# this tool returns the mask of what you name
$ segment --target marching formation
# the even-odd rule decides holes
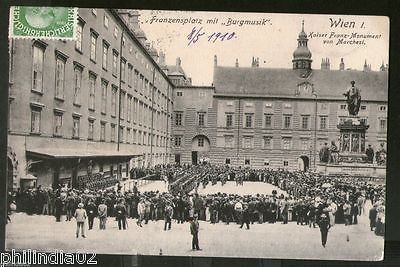
[[[326,246],[328,229],[337,224],[353,225],[358,223],[358,216],[365,213],[369,214],[371,229],[378,235],[384,235],[384,224],[385,186],[370,182],[368,178],[358,178],[345,176],[337,177],[322,176],[311,172],[292,172],[284,170],[255,170],[208,165],[165,168],[161,173],[173,173],[174,181],[169,185],[170,192],[148,191],[141,192],[135,184],[132,190],[123,192],[119,186],[117,191],[113,188],[95,191],[87,189],[81,190],[64,187],[55,189],[38,187],[17,192],[13,196],[16,203],[17,210],[31,214],[55,215],[56,221],[76,219],[77,224],[76,237],[86,237],[85,230],[93,230],[94,220],[98,218],[100,230],[106,230],[110,217],[115,220],[120,230],[128,229],[128,218],[136,219],[137,227],[144,227],[149,221],[164,220],[164,232],[173,229],[172,221],[180,224],[190,221],[190,231],[193,237],[193,249],[200,249],[198,243],[198,220],[214,224],[222,222],[226,224],[235,223],[250,230],[251,224],[273,224],[279,222],[286,224],[293,222],[300,226],[320,227],[322,246]],[[212,186],[219,182],[224,185],[228,181],[236,181],[237,187],[245,181],[255,181],[269,183],[280,188],[286,194],[277,194],[276,190],[262,194],[249,195],[229,194],[221,192],[201,195],[197,192],[200,187]],[[368,199],[373,205],[372,209],[366,211],[365,204]]]

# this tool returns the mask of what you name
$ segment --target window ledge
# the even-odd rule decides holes
[[[81,107],[81,104],[77,103],[73,103],[73,105],[77,107]]]
[[[64,98],[63,98],[56,96],[53,98],[58,101],[63,102],[65,101]]]
[[[39,95],[43,96],[43,90],[40,91],[35,89],[31,89],[31,93],[32,92]]]

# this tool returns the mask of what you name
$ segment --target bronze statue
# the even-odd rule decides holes
[[[346,93],[343,94],[347,99],[348,110],[350,115],[357,116],[358,113],[360,108],[361,100],[360,90],[356,87],[355,86],[355,81],[351,81],[351,86]]]

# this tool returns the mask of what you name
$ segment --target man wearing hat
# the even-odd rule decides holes
[[[192,250],[201,250],[199,247],[198,234],[199,230],[198,215],[196,214],[194,214],[194,218],[190,217],[189,219],[190,225],[190,229],[192,237]]]
[[[319,222],[318,222],[321,234],[321,238],[322,246],[325,248],[327,240],[328,232],[328,231],[330,227],[329,220],[326,215],[327,214],[323,213],[320,218]]]
[[[79,203],[74,215],[74,216],[76,219],[77,224],[76,233],[76,238],[80,237],[79,236],[79,229],[81,229],[81,234],[83,238],[86,238],[84,232],[84,224],[87,217],[86,211],[87,210],[83,209],[84,205],[83,203]]]

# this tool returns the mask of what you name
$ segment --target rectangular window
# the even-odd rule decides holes
[[[182,112],[175,112],[175,125],[178,126],[182,126]]]
[[[263,139],[263,148],[266,149],[272,149],[272,137],[270,136],[265,136]]]
[[[74,95],[73,104],[78,105],[80,104],[80,96],[82,77],[82,68],[77,66],[75,66],[74,71]]]
[[[72,138],[74,138],[79,139],[80,133],[79,134],[80,126],[80,118],[78,117],[73,117],[73,127]]]
[[[100,137],[100,141],[104,142],[105,141],[106,131],[106,124],[105,122],[101,122]]]
[[[121,60],[121,81],[124,82],[125,82],[126,76],[126,60],[122,59]]]
[[[379,129],[382,133],[383,132],[387,130],[387,120],[385,119],[379,119]]]
[[[234,146],[234,136],[232,135],[226,135],[225,138],[225,147],[228,148],[233,148]]]
[[[346,110],[347,109],[347,105],[345,104],[340,104],[340,110]]]
[[[93,32],[91,33],[90,44],[90,58],[91,60],[96,61],[96,51],[97,41],[97,37],[98,35]]]
[[[309,129],[309,116],[301,116],[302,120],[302,129]]]
[[[283,166],[287,166],[286,167],[288,166],[288,161],[286,160],[283,161]]]
[[[120,104],[120,118],[123,119],[124,119],[125,110],[126,98],[126,93],[122,91],[121,90],[121,95],[120,99],[121,103]]]
[[[265,128],[272,128],[272,114],[265,114],[265,118],[264,120],[265,124]]]
[[[198,125],[200,126],[204,126],[205,124],[205,114],[204,112],[200,112],[199,114],[198,112]]]
[[[132,85],[132,80],[133,76],[132,78],[133,72],[133,66],[129,64],[128,65],[128,73],[127,82],[129,87],[133,86]]]
[[[117,64],[118,66],[118,53],[115,51],[113,51],[113,55],[112,68],[112,73],[115,77],[117,74],[118,68]]]
[[[101,95],[101,113],[106,114],[107,108],[106,109],[107,101],[107,93],[108,87],[107,89],[108,83],[108,82],[104,80],[102,80],[101,87],[102,90]]]
[[[245,127],[248,128],[252,128],[252,126],[253,114],[251,113],[246,113],[245,116]]]
[[[92,74],[89,74],[89,107],[88,105],[89,110],[95,110],[95,92],[96,80],[96,76]]]
[[[61,59],[62,58],[57,57],[56,61],[55,80],[55,97],[61,99],[65,98],[64,97],[64,90],[65,70],[65,60]]]
[[[182,138],[181,136],[175,136],[174,139],[174,145],[175,147],[179,147],[181,146]]]
[[[250,165],[250,159],[245,159],[245,165]]]
[[[129,128],[127,128],[126,137],[126,143],[130,143],[131,142],[130,138],[131,140],[131,129]]]
[[[204,147],[204,137],[200,137],[202,136],[198,137],[198,147]]]
[[[286,129],[290,129],[291,127],[291,115],[285,115],[284,118],[284,128]]]
[[[386,111],[386,105],[382,105],[378,107],[378,110],[381,111]]]
[[[63,115],[64,114],[56,112],[58,113],[54,113],[54,133],[53,131],[54,136],[62,136],[62,131],[63,119]]]
[[[362,110],[366,110],[367,108],[367,106],[365,105],[361,105],[360,109]]]
[[[287,150],[291,149],[291,147],[292,139],[290,138],[283,138],[282,141],[282,145],[283,149]]]
[[[78,51],[82,52],[82,48],[83,32],[83,24],[80,22],[78,22],[76,30],[76,36],[75,47]]]
[[[32,89],[41,92],[43,92],[43,72],[44,52],[44,48],[36,46],[33,46],[33,58],[32,79]]]
[[[253,148],[253,137],[251,136],[243,136],[243,148]]]
[[[102,65],[103,69],[107,70],[108,64],[108,55],[109,45],[107,43],[103,42],[103,48],[102,61]]]
[[[137,142],[137,132],[134,128],[133,130],[133,143],[136,144]]]
[[[139,73],[136,69],[134,72],[135,73],[134,78],[134,90],[136,91],[139,89],[137,88],[138,86]]]
[[[327,117],[325,116],[321,116],[320,119],[320,129],[322,130],[327,128]]]
[[[131,121],[132,109],[132,96],[128,95],[127,102],[127,121],[129,122]]]
[[[124,141],[124,127],[122,126],[120,126],[119,136],[119,140],[122,144]]]
[[[180,96],[179,97],[183,96],[183,92],[181,91],[177,91],[176,94],[176,96]]]
[[[302,139],[300,140],[301,144],[301,149],[304,150],[308,150],[310,149],[309,144],[309,139]]]
[[[104,15],[104,19],[103,24],[104,22],[104,27],[107,28],[109,27],[109,21],[108,16]]]
[[[360,118],[361,125],[362,124],[367,125],[368,121],[366,117],[362,118]]]
[[[140,146],[142,139],[142,133],[140,130],[138,133],[137,145],[138,143]]]
[[[232,127],[233,125],[233,114],[231,113],[226,113],[226,127]]]
[[[111,124],[111,142],[115,142],[116,132],[116,126],[115,124]]]
[[[117,88],[113,86],[112,90],[111,107],[111,115],[115,117],[116,116],[117,108],[116,101],[117,103]]]
[[[89,120],[88,123],[88,140],[93,140],[94,134],[94,120]]]
[[[41,125],[41,109],[32,108],[31,113],[31,133],[36,133],[36,134],[40,133]]]
[[[230,158],[226,158],[225,160],[225,164],[230,164],[231,163]]]

